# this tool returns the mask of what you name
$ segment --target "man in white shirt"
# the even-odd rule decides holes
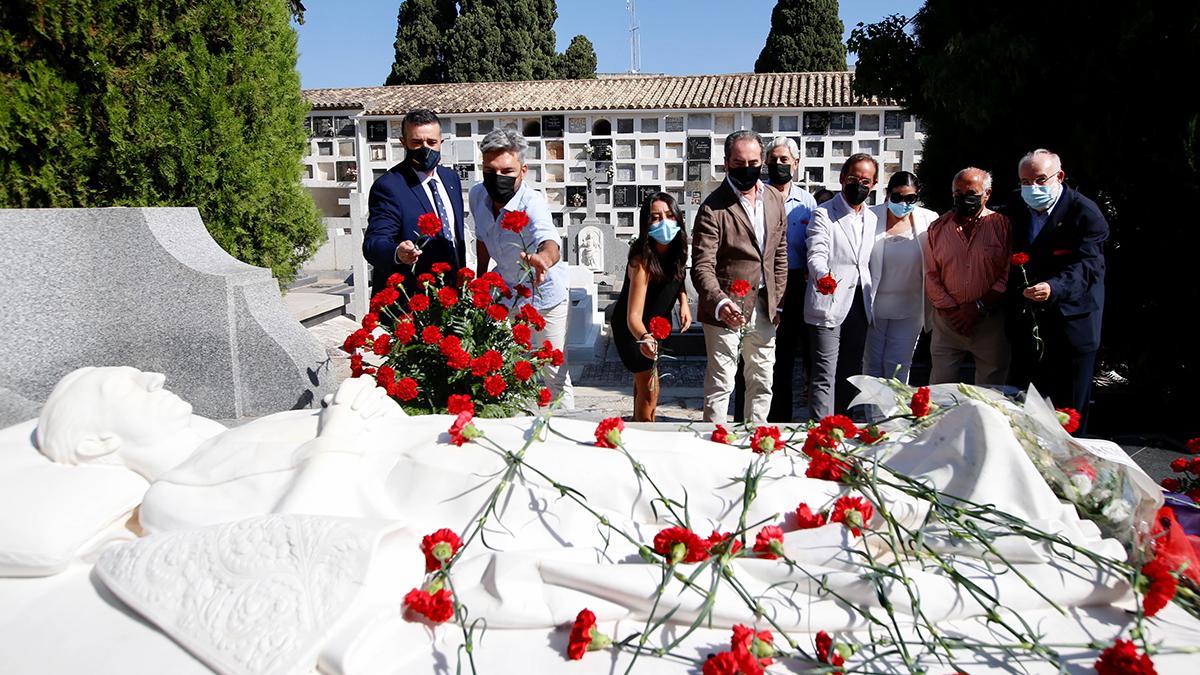
[[[477,272],[483,275],[493,260],[497,271],[514,292],[512,309],[516,312],[522,304],[530,303],[545,319],[545,328],[534,332],[533,342],[536,348],[548,339],[554,348],[565,351],[568,307],[568,273],[561,255],[558,237],[545,196],[524,183],[527,167],[525,160],[526,140],[514,130],[498,129],[487,134],[481,142],[483,182],[472,187],[469,197],[476,238]],[[574,408],[573,389],[565,362],[559,366],[546,366],[546,385],[563,409]],[[506,213],[523,211],[529,222],[519,233],[501,226]]]

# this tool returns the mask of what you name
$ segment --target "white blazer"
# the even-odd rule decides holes
[[[872,307],[874,302],[875,292],[882,277],[884,261],[882,253],[883,247],[877,245],[886,237],[887,223],[887,202],[869,208],[876,215],[875,243],[877,248],[873,248],[869,263],[872,281],[871,290]],[[923,207],[917,206],[912,213],[913,227],[921,253],[923,271],[925,268],[925,252],[929,226],[940,216],[935,212]],[[919,295],[922,304],[920,311],[923,321],[923,330],[931,329],[931,318],[932,307],[924,290],[924,274],[922,274]]]
[[[869,264],[877,227],[877,216],[868,208],[863,208],[861,225],[843,196],[839,195],[816,208],[808,229],[807,244],[807,258],[808,276],[804,299],[804,319],[807,324],[823,327],[838,327],[847,316],[853,304],[855,290],[854,277],[858,278],[863,288],[864,302],[868,320],[872,319],[872,280]],[[839,284],[832,295],[821,295],[816,288],[816,280],[830,273]]]

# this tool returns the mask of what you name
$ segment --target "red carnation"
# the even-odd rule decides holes
[[[564,358],[562,351],[553,347],[549,340],[545,340],[543,344],[542,348],[533,355],[537,358],[549,361],[552,366],[557,367],[562,365]]]
[[[438,216],[434,213],[425,213],[418,217],[418,229],[422,235],[429,237],[435,236],[443,230],[442,222]]]
[[[795,512],[798,529],[811,529],[820,527],[826,524],[826,516],[822,513],[813,513],[807,503],[802,502],[798,506]]]
[[[477,308],[482,309],[486,308],[492,304],[492,296],[489,290],[472,291],[472,305]]]
[[[403,282],[403,274],[397,272],[390,275],[386,281],[386,287],[395,287],[401,285]]]
[[[427,310],[430,305],[430,301],[427,295],[421,294],[415,294],[409,300],[409,309],[414,312],[421,312]]]
[[[660,531],[654,538],[654,550],[672,563],[691,563],[700,562],[707,559],[709,555],[705,540],[686,528],[678,526],[674,526]]]
[[[426,572],[432,572],[441,568],[441,563],[450,560],[461,547],[462,542],[455,532],[447,528],[443,528],[423,537],[420,547],[426,562]]]
[[[816,280],[816,287],[819,293],[823,295],[831,295],[836,291],[838,283],[829,273],[821,277]]]
[[[538,402],[539,407],[546,407],[552,402],[552,392],[548,388],[544,387],[539,391]]]
[[[868,445],[875,444],[886,436],[886,432],[881,431],[876,425],[870,425],[860,431],[859,438],[862,442]]]
[[[489,349],[481,357],[487,365],[488,372],[494,372],[499,370],[503,367],[504,363],[503,355],[495,349]]]
[[[469,395],[463,394],[453,394],[448,397],[447,404],[448,413],[456,415],[465,411],[469,411],[473,413],[475,409],[474,404]]]
[[[431,265],[431,270],[434,274],[441,275],[451,270],[451,266],[445,262],[436,262]]]
[[[392,367],[384,365],[379,367],[378,371],[375,378],[377,385],[384,388],[391,396],[395,387],[395,372]]]
[[[859,435],[860,431],[853,421],[847,416],[838,414],[825,417],[820,422],[818,428],[837,443],[844,439],[853,439]]]
[[[500,225],[503,229],[511,231],[519,234],[529,223],[528,215],[523,211],[507,211],[501,219]]]
[[[606,635],[596,630],[596,621],[594,613],[585,608],[577,616],[571,630],[568,643],[568,657],[572,660],[581,660],[586,652],[602,649],[611,644],[611,639]]]
[[[359,377],[364,373],[363,360],[364,356],[360,353],[355,353],[350,358],[351,377]]]
[[[1166,562],[1161,557],[1157,557],[1142,567],[1141,574],[1147,579],[1147,586],[1144,593],[1143,606],[1145,616],[1152,617],[1170,602],[1177,590],[1178,580],[1172,573]]]
[[[511,331],[514,341],[519,345],[525,349],[530,349],[532,345],[532,331],[529,326],[523,323],[518,323],[511,326]]]
[[[389,334],[385,333],[374,339],[373,353],[379,356],[384,356],[389,353],[391,344],[391,338]]]
[[[373,296],[370,302],[370,311],[377,311],[382,308],[390,306],[396,302],[400,296],[399,292],[393,287],[388,286],[381,290]]]
[[[737,659],[733,653],[726,651],[709,656],[705,662],[702,669],[702,675],[739,675],[741,671],[740,665]]]
[[[1189,458],[1177,458],[1172,460],[1169,465],[1172,470],[1178,473],[1186,472],[1190,468],[1191,462]]]
[[[1056,409],[1061,424],[1068,434],[1072,434],[1078,430],[1081,417],[1079,412],[1073,408],[1065,407]]]
[[[1026,264],[1030,261],[1030,256],[1026,253],[1022,252],[1018,252],[1011,255],[1011,264],[1017,266],[1022,266]]]
[[[733,626],[731,640],[732,651],[737,656],[742,656],[742,669],[744,673],[752,672],[761,673],[763,667],[772,665],[775,653],[773,635],[768,631],[756,631],[743,625],[738,624]]]
[[[527,286],[523,284],[518,284],[515,288],[518,296],[522,298],[532,298],[532,290]]]
[[[467,267],[462,267],[457,272],[457,285],[461,286],[468,283],[476,277],[475,272]]]
[[[729,444],[729,432],[723,425],[717,424],[711,434],[710,440],[717,443],[725,444]]]
[[[458,292],[454,288],[448,287],[443,287],[438,292],[437,297],[442,306],[448,308],[456,304],[459,300]]]
[[[730,294],[740,298],[745,296],[751,290],[749,282],[743,279],[737,279],[732,282],[730,288]]]
[[[431,325],[424,328],[421,333],[422,341],[430,345],[437,344],[442,340],[443,336],[439,328]]]
[[[544,330],[546,325],[544,317],[530,304],[525,304],[520,309],[518,313],[518,319],[527,322],[535,329],[539,331]]]
[[[755,430],[751,440],[751,448],[754,452],[762,454],[770,454],[774,451],[783,447],[779,428],[775,426],[759,426]]]
[[[818,631],[814,642],[818,659],[822,662],[836,666],[840,666],[844,664],[844,658],[833,648],[834,644],[832,639],[826,631]]]
[[[802,448],[803,453],[811,457],[814,453],[819,452],[823,449],[836,447],[839,444],[829,436],[829,433],[818,426],[809,429],[807,433],[805,442]]]
[[[1187,450],[1192,454],[1200,454],[1200,437],[1199,437],[1188,440],[1186,444]]]
[[[494,320],[498,322],[502,322],[506,320],[508,316],[508,309],[502,305],[496,304],[491,304],[487,309],[487,314]]]
[[[485,379],[484,384],[485,391],[492,397],[499,397],[505,390],[507,385],[503,377],[499,375],[491,375]]]
[[[726,547],[730,548],[729,555],[736,555],[742,548],[742,542],[734,538],[732,534],[724,533],[714,530],[705,543],[711,556],[724,554]]]
[[[534,375],[534,367],[529,361],[521,360],[514,365],[514,376],[520,381],[527,381]]]
[[[417,380],[407,377],[396,382],[396,397],[404,401],[414,400],[418,396],[419,390]]]
[[[373,331],[378,326],[379,320],[379,315],[375,312],[369,312],[363,316],[362,323],[362,328],[369,332]]]
[[[458,336],[451,335],[443,337],[439,345],[439,349],[443,356],[449,356],[461,350],[461,340]]]
[[[1133,642],[1127,640],[1117,639],[1113,645],[1102,651],[1099,658],[1094,665],[1098,675],[1156,675],[1156,671],[1152,662],[1148,655],[1139,653]]]
[[[823,480],[840,481],[850,467],[847,463],[827,453],[815,450],[810,456],[809,464],[805,475],[810,478]]]
[[[432,594],[425,590],[413,588],[404,598],[404,605],[412,611],[425,617],[434,623],[442,623],[451,619],[454,614],[454,607],[452,595],[446,588],[440,588]]]
[[[413,322],[409,321],[400,321],[396,323],[395,332],[396,340],[402,344],[408,344],[415,336],[416,332],[416,328]]]
[[[760,529],[756,536],[753,551],[763,558],[768,559],[775,559],[783,555],[783,539],[784,533],[780,527],[772,525],[767,525]]]
[[[919,418],[927,416],[930,411],[930,391],[929,387],[920,387],[913,395],[910,402],[910,407],[913,416]]]
[[[670,335],[672,327],[669,321],[661,317],[652,317],[649,323],[649,330],[652,336],[659,341],[665,340]]]
[[[464,370],[470,367],[472,360],[469,353],[460,348],[455,351],[446,355],[447,359],[447,365],[454,370]]]
[[[482,434],[472,423],[474,412],[473,407],[469,410],[464,410],[458,413],[456,419],[448,431],[452,444],[459,446],[482,435]]]
[[[1160,485],[1166,490],[1172,492],[1178,492],[1182,486],[1181,480],[1171,477],[1162,479]]]
[[[359,329],[348,335],[343,344],[342,349],[347,352],[351,352],[355,350],[363,347],[370,336],[368,331],[364,329]]]
[[[594,432],[595,438],[595,445],[599,447],[612,448],[616,448],[621,442],[620,432],[624,430],[625,426],[623,420],[619,417],[611,417],[601,421]]]
[[[423,285],[433,285],[435,281],[434,275],[430,273],[421,273],[417,278],[418,284]]]
[[[868,501],[861,497],[852,497],[847,495],[839,498],[834,505],[829,520],[831,522],[842,522],[856,538],[862,535],[861,529],[870,521],[874,512],[872,504]]]

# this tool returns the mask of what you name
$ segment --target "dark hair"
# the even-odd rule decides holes
[[[402,134],[406,139],[407,129],[411,126],[415,127],[430,124],[438,124],[440,128],[440,120],[432,110],[420,108],[409,111],[404,117],[402,123]]]
[[[732,152],[733,147],[737,141],[752,141],[757,143],[760,147],[760,156],[764,147],[761,136],[753,130],[742,129],[733,132],[727,135],[724,141],[724,146],[725,156],[728,157]]]
[[[835,196],[835,193],[827,188],[821,188],[814,193],[814,199],[818,205],[830,200]],[[825,195],[823,199],[821,196]]]
[[[878,161],[874,159],[871,155],[864,153],[855,153],[848,157],[843,164],[839,176],[844,178],[849,172],[853,166],[861,162],[871,162],[875,170],[875,178],[877,181],[879,174],[879,166]]]
[[[682,213],[675,199],[666,192],[657,192],[647,197],[643,202],[640,213],[639,235],[632,243],[629,250],[628,261],[640,257],[652,281],[661,282],[668,279],[669,273],[674,280],[683,280],[685,272],[687,256],[687,241],[686,224]],[[654,241],[649,235],[651,211],[651,205],[656,201],[661,201],[665,203],[680,228],[676,236],[671,242],[665,256],[659,254]]]
[[[916,175],[907,171],[900,171],[893,174],[888,181],[887,188],[888,193],[897,188],[904,187],[912,187],[919,192],[920,185]]]

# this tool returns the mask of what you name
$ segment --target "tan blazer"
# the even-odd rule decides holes
[[[699,209],[693,225],[691,279],[698,293],[698,320],[711,325],[724,326],[715,314],[718,303],[727,297],[747,316],[756,301],[758,287],[766,285],[769,316],[774,317],[783,297],[787,280],[786,215],[783,196],[765,184],[759,184],[763,194],[765,245],[760,255],[751,220],[727,180],[708,196]],[[739,278],[749,282],[752,290],[741,300],[729,294],[730,284]]]

